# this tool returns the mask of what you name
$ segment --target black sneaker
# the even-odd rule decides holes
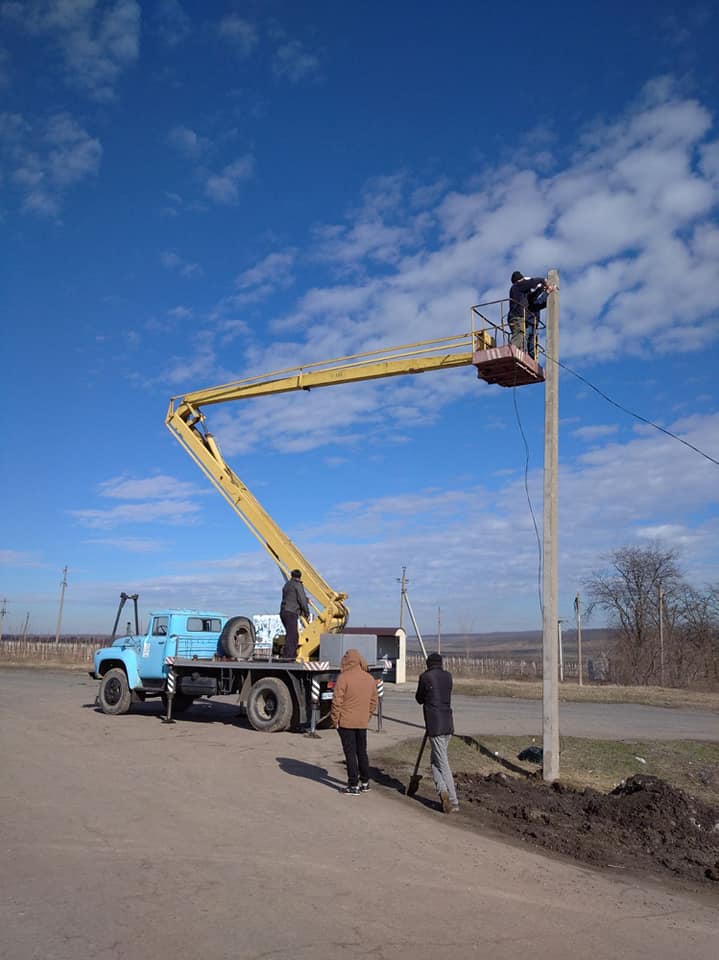
[[[370,781],[361,781],[359,787],[360,793],[370,792]]]
[[[345,795],[354,796],[360,796],[360,786],[349,786],[344,788],[341,792]]]

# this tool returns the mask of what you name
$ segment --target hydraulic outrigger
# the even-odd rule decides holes
[[[294,567],[302,570],[304,583],[316,615],[311,622],[302,621],[298,647],[298,659],[309,659],[318,653],[321,633],[341,632],[348,619],[347,594],[334,591],[265,510],[224,459],[213,435],[207,431],[203,408],[231,401],[388,377],[437,371],[472,365],[477,367],[478,377],[507,387],[544,381],[543,370],[535,360],[509,343],[509,333],[504,314],[504,301],[472,307],[472,330],[467,333],[295,367],[186,393],[170,400],[166,421],[167,426],[274,560],[286,578]],[[500,323],[490,322],[479,309],[499,305]],[[482,327],[474,329],[478,318]]]

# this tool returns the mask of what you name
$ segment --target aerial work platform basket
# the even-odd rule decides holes
[[[544,382],[544,369],[537,358],[545,352],[539,338],[544,326],[540,319],[534,331],[534,357],[528,352],[527,335],[528,327],[526,315],[512,331],[507,317],[509,301],[505,299],[476,305],[471,308],[473,341],[476,346],[472,361],[477,370],[478,377],[489,383],[507,387],[511,387]]]

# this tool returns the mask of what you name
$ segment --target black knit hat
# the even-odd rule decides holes
[[[514,271],[511,276],[511,282],[514,283],[518,282],[518,281],[523,279],[523,274],[519,271]]]
[[[443,661],[440,653],[435,652],[427,655],[426,662],[427,668],[430,668],[432,666],[437,665],[441,666]]]

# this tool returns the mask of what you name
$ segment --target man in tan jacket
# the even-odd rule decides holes
[[[367,730],[371,717],[376,711],[378,699],[376,681],[369,673],[366,661],[356,649],[348,649],[341,660],[341,672],[334,689],[331,711],[331,723],[338,731],[342,744],[347,766],[348,786],[342,791],[345,795],[356,796],[369,790],[369,764],[367,752]]]

